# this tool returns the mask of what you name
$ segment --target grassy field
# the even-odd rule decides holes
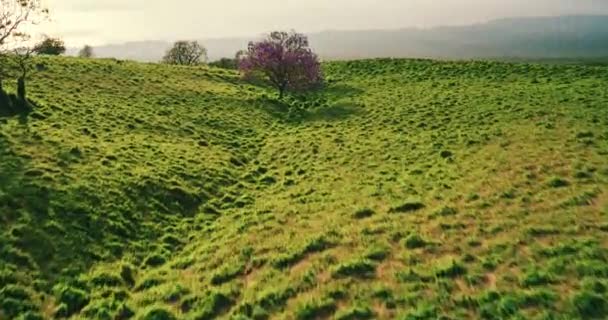
[[[422,60],[376,60],[326,63],[324,69],[328,84],[322,91],[277,102],[271,90],[242,83],[235,72],[211,68],[177,67],[108,60],[82,60],[71,58],[43,58],[28,91],[38,106],[30,115],[0,119],[0,319],[340,319],[606,319],[608,313],[608,67],[484,62],[438,62]]]

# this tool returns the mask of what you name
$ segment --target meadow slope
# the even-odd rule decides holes
[[[72,58],[38,58],[39,70],[31,77],[29,94],[38,107],[27,116],[0,118],[0,319],[396,319],[600,319],[608,317],[608,73],[607,67],[414,60],[368,60],[325,63],[327,87],[306,97],[292,96],[278,103],[270,89],[243,83],[235,72],[203,67],[178,67],[111,60],[84,60]]]

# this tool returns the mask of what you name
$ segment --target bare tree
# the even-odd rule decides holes
[[[195,41],[178,41],[174,43],[172,48],[168,50],[163,58],[163,62],[168,64],[185,65],[195,65],[206,62],[207,56],[207,51],[202,45]]]
[[[90,58],[94,57],[93,47],[89,45],[86,45],[79,51],[78,56],[82,58]]]
[[[15,62],[19,72],[17,79],[17,95],[21,102],[25,105],[27,105],[26,94],[26,82],[28,73],[30,69],[30,59],[35,51],[29,47],[21,47],[13,51],[14,55]]]
[[[41,0],[0,0],[0,55],[6,56],[9,50],[6,45],[14,40],[16,42],[27,39],[28,35],[22,30],[29,25],[36,24],[47,18],[48,18],[48,9],[44,7]],[[2,80],[6,76],[4,71],[0,69],[0,91],[3,91]]]
[[[36,24],[48,17],[48,9],[44,7],[41,0],[0,0],[0,46],[4,45],[12,37],[16,37],[22,35],[21,29],[29,24]]]

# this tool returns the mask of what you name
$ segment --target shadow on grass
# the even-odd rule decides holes
[[[322,89],[322,95],[329,98],[337,98],[354,97],[364,93],[365,90],[342,83],[337,83],[331,84]]]
[[[362,113],[362,108],[358,105],[354,103],[345,102],[341,102],[327,107],[321,107],[316,109],[303,111],[303,121],[336,121],[345,120],[352,116],[357,115]]]
[[[264,110],[274,117],[288,124],[299,124],[305,122],[328,121],[338,121],[345,120],[353,116],[363,113],[363,109],[361,105],[356,102],[356,97],[365,91],[345,84],[333,84],[305,95],[293,95],[284,100],[266,99],[263,104]]]
[[[28,116],[36,105],[36,104],[28,99],[27,98],[25,102],[19,99],[16,95],[12,94],[8,94],[1,90],[0,91],[0,118],[19,117],[19,121],[23,124],[28,122]]]
[[[2,258],[0,264],[11,264],[19,269],[35,271],[39,266],[44,266],[53,255],[53,251],[48,237],[37,228],[47,220],[50,202],[48,189],[35,184],[32,177],[27,176],[36,171],[29,171],[27,160],[17,155],[11,150],[10,145],[5,136],[0,132],[0,213],[0,233],[10,231],[11,239],[0,239],[7,242],[0,250]]]
[[[74,206],[70,207],[70,203],[74,201],[75,195],[54,188],[44,170],[33,166],[29,155],[21,155],[16,152],[12,141],[0,129],[0,258],[0,269],[19,270],[24,273],[48,280],[56,279],[66,266],[74,270],[86,270],[95,260],[89,252],[97,233],[101,233],[104,229],[90,227],[94,218],[90,210],[75,210]],[[29,112],[0,116],[0,126],[6,125],[6,118],[16,119],[22,124],[28,121]]]

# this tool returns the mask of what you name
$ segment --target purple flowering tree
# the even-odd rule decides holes
[[[279,99],[281,99],[286,91],[302,91],[310,89],[321,83],[322,79],[321,68],[317,55],[313,53],[309,46],[308,38],[304,35],[293,32],[289,33],[285,32],[273,32],[265,39],[258,42],[250,42],[247,51],[239,58],[239,68],[245,77],[250,78],[260,76],[264,77],[279,91]]]

